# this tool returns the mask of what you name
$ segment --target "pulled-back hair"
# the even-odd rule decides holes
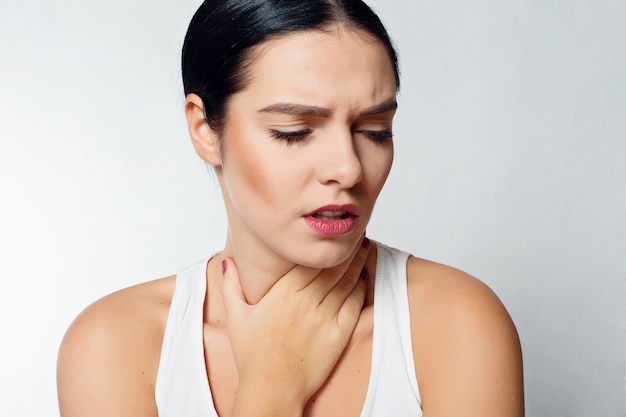
[[[363,1],[357,0],[205,0],[192,18],[184,42],[182,54],[182,75],[185,95],[195,93],[203,100],[205,117],[210,127],[218,131],[222,128],[227,102],[232,95],[244,88],[246,66],[249,62],[253,47],[271,38],[297,31],[316,30],[327,30],[331,24],[340,24],[363,31],[382,43],[388,52],[394,70],[397,90],[399,86],[399,75],[397,55],[387,32],[379,18]]]

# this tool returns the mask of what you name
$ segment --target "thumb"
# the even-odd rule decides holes
[[[230,258],[224,258],[221,263],[222,275],[222,283],[221,290],[226,310],[226,315],[236,314],[237,311],[241,311],[249,306],[245,298],[235,263]]]

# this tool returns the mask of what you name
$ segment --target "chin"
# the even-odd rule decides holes
[[[347,242],[322,242],[314,244],[299,253],[295,256],[286,256],[293,262],[303,266],[322,269],[334,267],[340,264],[349,258],[358,240]]]

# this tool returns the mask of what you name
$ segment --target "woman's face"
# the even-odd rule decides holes
[[[247,252],[278,256],[299,264],[317,267],[333,266],[346,259],[365,229],[380,191],[388,175],[393,160],[392,121],[396,107],[396,85],[391,61],[383,46],[363,33],[343,28],[338,28],[330,32],[314,31],[300,32],[271,40],[263,44],[255,51],[245,88],[233,96],[228,106],[221,141],[221,166],[216,167],[225,199],[229,222],[229,240]]]

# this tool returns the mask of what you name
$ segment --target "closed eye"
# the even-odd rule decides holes
[[[386,130],[382,131],[372,130],[362,130],[361,132],[371,140],[376,143],[381,144],[390,139],[393,137],[393,133],[390,131]]]
[[[271,137],[277,140],[284,141],[288,144],[296,143],[305,140],[313,131],[309,129],[304,129],[296,131],[282,131],[270,128],[269,133]],[[362,134],[375,143],[381,144],[393,137],[393,133],[388,130],[379,131],[377,130],[361,130],[360,132],[356,132]]]
[[[296,131],[282,131],[271,129],[269,131],[270,136],[275,139],[278,140],[286,141],[288,145],[297,142],[304,140],[312,131],[309,129],[304,129]]]

